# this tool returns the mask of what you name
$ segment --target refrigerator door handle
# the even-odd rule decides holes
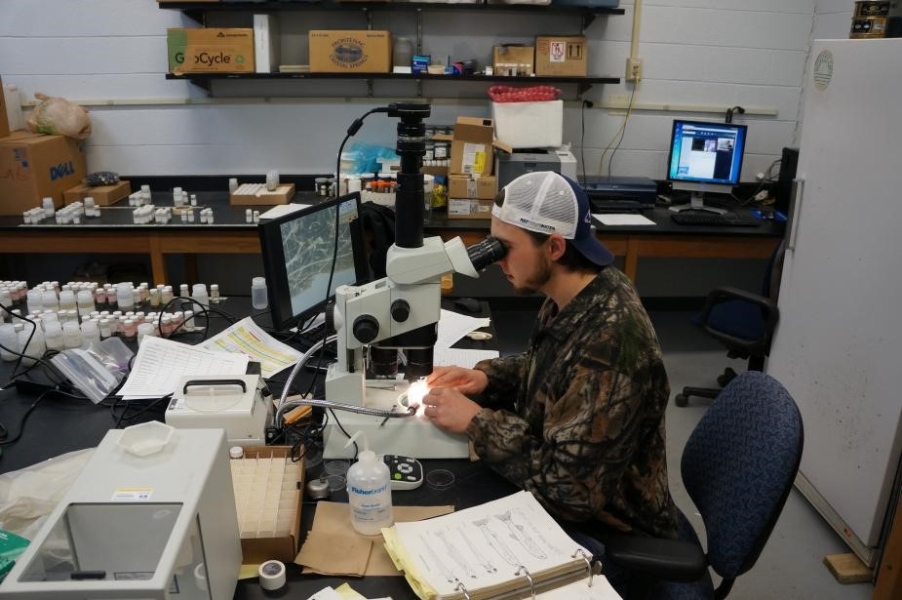
[[[787,249],[794,252],[798,231],[799,214],[804,194],[804,186],[805,180],[802,178],[797,178],[793,180],[790,201],[788,230],[789,228],[789,236],[787,244]]]

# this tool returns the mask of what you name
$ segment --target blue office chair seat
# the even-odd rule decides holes
[[[765,320],[766,314],[759,306],[751,302],[743,300],[728,300],[713,306],[707,319],[707,326],[733,337],[750,341],[758,340],[764,337],[766,333]],[[699,313],[692,318],[692,323],[700,327],[704,327],[703,313]]]
[[[787,390],[777,381],[764,373],[749,371],[738,376],[723,389],[694,429],[682,454],[681,475],[687,491],[704,523],[707,551],[703,550],[698,538],[684,515],[680,514],[678,540],[618,536],[605,541],[605,558],[621,569],[660,580],[645,597],[655,599],[691,598],[719,600],[727,596],[736,578],[752,568],[760,555],[782,511],[797,474],[803,447],[803,426],[799,410]],[[712,583],[711,570],[723,579],[715,591]]]

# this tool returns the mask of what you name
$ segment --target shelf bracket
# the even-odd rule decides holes
[[[417,78],[416,83],[416,96],[419,98],[423,96],[422,80]]]
[[[580,33],[584,34],[586,30],[593,23],[597,16],[593,13],[587,13],[582,15],[581,24],[581,29]]]
[[[417,9],[416,16],[416,54],[421,56],[422,52],[422,46],[423,24],[423,14],[422,9]]]
[[[374,88],[373,81],[372,79],[368,79],[366,80],[367,90],[367,96],[371,98],[374,96]]]
[[[577,84],[577,100],[582,100],[582,95],[592,88],[592,83],[581,82]]]
[[[206,12],[202,9],[189,9],[182,11],[184,15],[201,25],[206,26]]]

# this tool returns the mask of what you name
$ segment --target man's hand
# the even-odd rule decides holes
[[[460,392],[450,388],[439,387],[430,389],[422,401],[425,407],[424,415],[436,426],[446,431],[460,434],[465,433],[474,416],[482,409],[479,405],[469,399]]]
[[[458,367],[435,367],[432,373],[427,379],[426,383],[431,388],[449,388],[466,395],[475,395],[483,392],[488,384],[488,380],[487,376],[484,372],[477,370]]]

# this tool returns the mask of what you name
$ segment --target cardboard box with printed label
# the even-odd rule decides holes
[[[79,201],[83,202],[85,198],[90,197],[94,199],[95,205],[102,206],[109,206],[127,197],[131,192],[130,182],[124,180],[112,185],[92,187],[84,184],[80,184],[64,192],[64,204],[68,205]]]
[[[535,49],[533,46],[512,45],[501,45],[493,47],[493,66],[495,75],[509,75],[504,71],[514,65],[518,68],[516,75],[521,76],[533,75],[534,71]],[[521,72],[522,66],[525,66],[525,72]]]
[[[39,206],[43,197],[52,197],[56,208],[62,207],[65,191],[81,183],[86,174],[85,156],[81,144],[75,140],[60,135],[43,135],[19,131],[0,139],[0,187],[0,215],[21,215],[24,211]]]
[[[170,72],[178,75],[192,73],[255,73],[253,28],[171,28],[166,31]]]
[[[466,198],[470,199],[493,200],[497,192],[496,178],[493,176],[483,176],[475,179],[465,175],[449,175],[449,198],[462,199]]]
[[[388,73],[391,68],[391,35],[389,31],[371,30],[310,30],[308,34],[310,73]]]
[[[585,77],[587,73],[587,42],[585,36],[537,36],[536,41],[536,58],[535,73],[539,76],[564,76]]]
[[[494,174],[494,149],[496,148],[509,152],[513,151],[508,145],[495,139],[494,124],[492,119],[462,116],[457,118],[452,138],[451,151],[450,174],[461,174],[473,176],[487,176]]]
[[[0,78],[0,138],[2,138],[9,135],[10,129],[7,113],[7,107],[2,85],[2,78]]]
[[[447,219],[491,219],[491,211],[494,201],[492,200],[468,199],[448,199]]]

